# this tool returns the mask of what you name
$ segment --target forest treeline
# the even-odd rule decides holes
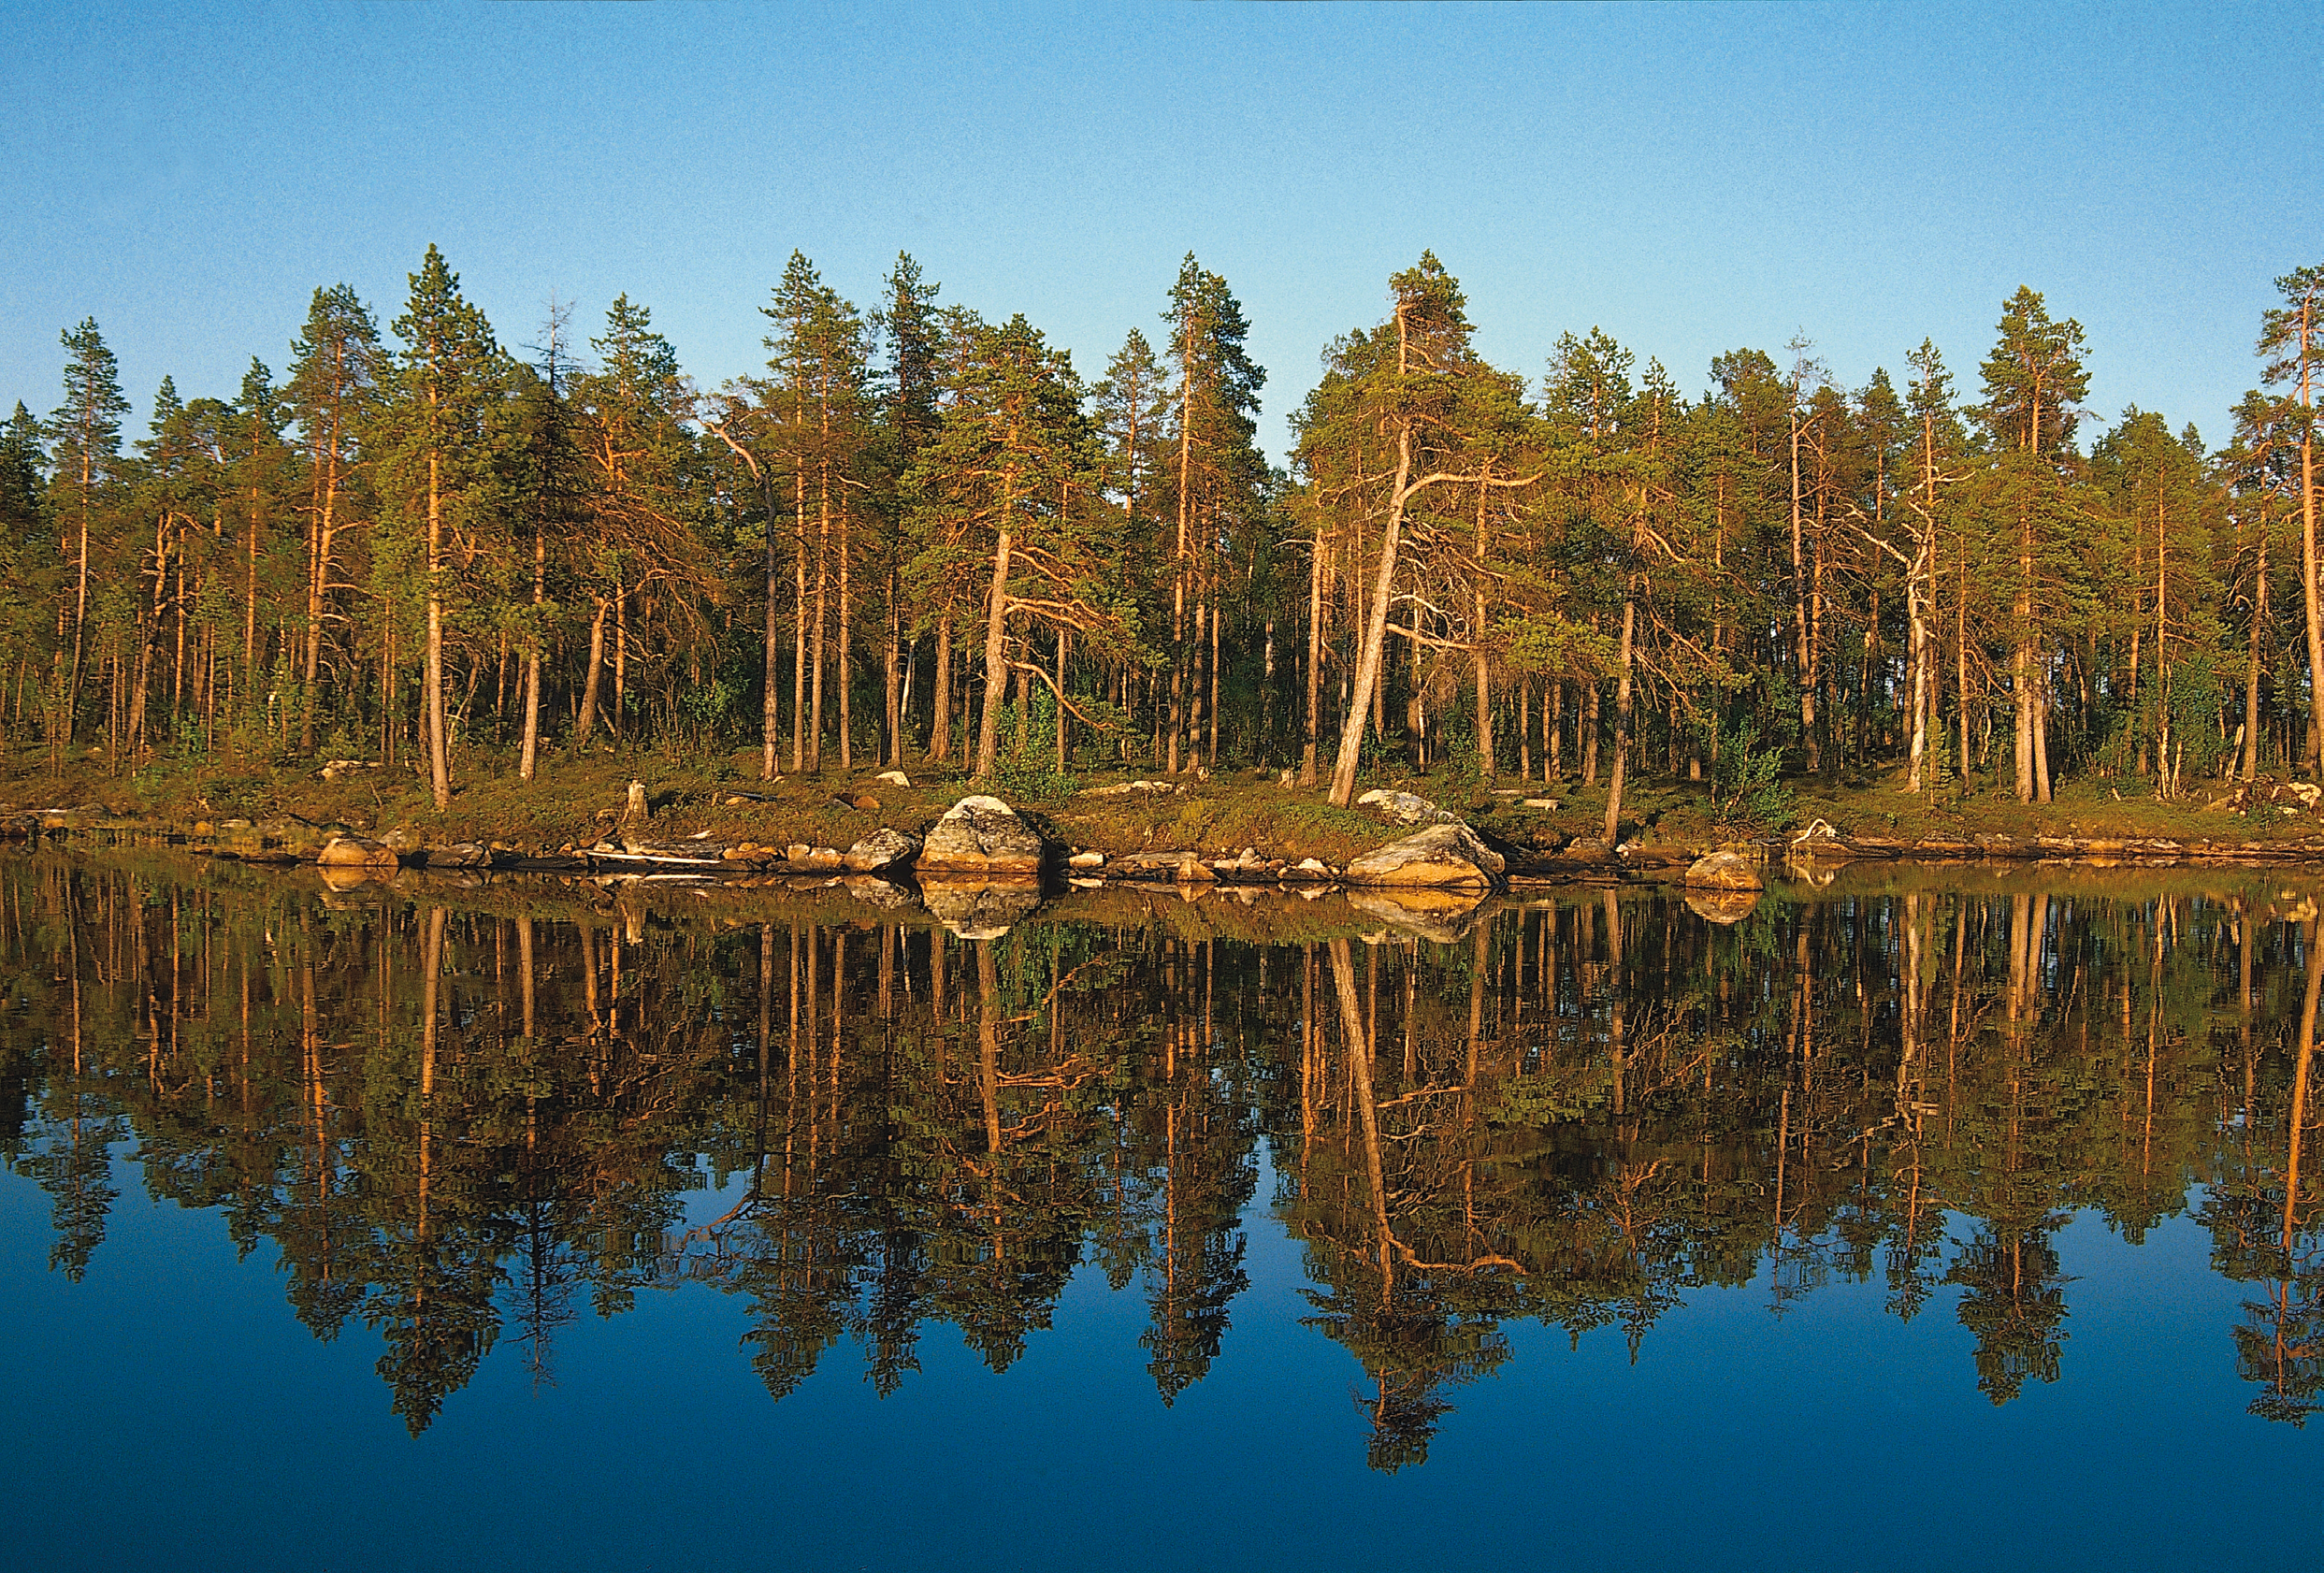
[[[65,392],[45,420],[19,403],[0,442],[0,726],[22,747],[101,752],[120,771],[176,756],[375,758],[425,769],[440,804],[464,775],[537,772],[559,752],[619,741],[702,753],[757,748],[761,774],[932,760],[987,778],[1002,761],[1046,769],[1291,767],[1344,803],[1367,765],[1609,782],[1612,824],[1626,773],[1699,778],[1734,758],[1849,778],[1893,769],[1907,791],[2004,785],[2035,802],[2073,773],[2140,781],[2166,798],[2199,777],[2302,769],[2324,739],[2324,632],[2318,623],[2313,384],[2324,267],[2287,274],[2259,329],[2261,374],[2218,449],[2148,410],[2089,426],[2083,329],[2026,288],[2010,296],[1970,388],[1927,340],[1855,390],[1835,383],[1805,340],[1717,356],[1700,396],[1598,330],[1566,334],[1525,368],[1483,360],[1459,284],[1431,254],[1390,279],[1386,318],[1336,338],[1294,417],[1288,470],[1271,467],[1255,440],[1263,372],[1233,289],[1191,256],[1093,382],[1021,314],[998,322],[947,301],[905,254],[862,308],[795,253],[765,306],[766,369],[707,392],[691,382],[645,307],[619,297],[587,339],[556,306],[522,354],[504,343],[432,246],[388,325],[347,285],[317,290],[281,376],[255,358],[234,397],[183,398],[166,377],[135,440],[114,358],[93,320],[68,331]]]
[[[552,1378],[561,1329],[658,1290],[703,1284],[748,1308],[743,1353],[778,1399],[850,1349],[883,1396],[913,1378],[923,1335],[949,1327],[993,1370],[1011,1367],[1047,1330],[1071,1278],[1090,1268],[1147,1304],[1142,1356],[1163,1403],[1203,1379],[1245,1310],[1248,1209],[1265,1205],[1304,1247],[1309,1327],[1360,1362],[1370,1462],[1417,1464],[1461,1389],[1512,1358],[1512,1323],[1646,1340],[1690,1297],[1757,1284],[1777,1315],[1833,1283],[1880,1284],[1894,1316],[1948,1315],[1973,1337],[1973,1358],[1946,1374],[2001,1403],[2071,1368],[2070,1298],[2058,1232],[2084,1208],[2129,1243],[2182,1215],[2209,1234],[2212,1269],[2245,1287],[2238,1320],[2204,1335],[2231,1351],[2255,1413],[2298,1423],[2324,1402],[2324,1255],[2313,1146],[2317,931],[2245,896],[2040,890],[2019,880],[1765,907],[1733,930],[1701,922],[1670,891],[1595,889],[1494,910],[1456,942],[1363,944],[1325,918],[1296,945],[1228,940],[1176,901],[1144,924],[1056,914],[985,940],[812,892],[722,917],[634,887],[587,904],[502,888],[332,895],[233,869],[38,855],[0,870],[0,1161],[48,1192],[54,1268],[78,1277],[100,1256],[120,1182],[223,1216],[239,1252],[267,1248],[296,1315],[321,1338],[369,1327],[396,1412],[420,1430],[498,1348]]]

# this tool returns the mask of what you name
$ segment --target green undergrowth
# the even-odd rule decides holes
[[[404,765],[321,779],[321,758],[162,759],[125,775],[87,755],[54,772],[36,746],[0,755],[0,807],[90,806],[156,830],[192,833],[199,824],[288,816],[374,834],[400,829],[433,845],[478,839],[545,853],[591,844],[618,825],[631,780],[643,783],[651,808],[647,837],[844,846],[884,826],[920,830],[973,787],[957,767],[911,762],[908,786],[878,782],[875,763],[759,780],[757,750],[707,758],[605,744],[585,753],[544,755],[536,781],[519,780],[514,750],[468,749],[459,759],[452,805],[436,809],[425,776]],[[1709,784],[1635,777],[1624,801],[1620,838],[1686,849],[1784,832],[1820,817],[1843,834],[1897,837],[2005,835],[2284,841],[2318,835],[2317,815],[2262,807],[2245,816],[2202,807],[2224,789],[2209,783],[2180,802],[2157,802],[2143,783],[2084,779],[2062,786],[2053,805],[2021,805],[2008,792],[1905,794],[1892,779],[1786,777],[1781,823],[1738,823]],[[1182,778],[1176,793],[1094,798],[1085,790],[1141,777],[1119,771],[1084,773],[1066,783],[1083,790],[1013,799],[1062,844],[1117,855],[1144,851],[1233,855],[1248,845],[1264,857],[1344,861],[1403,832],[1365,810],[1334,808],[1321,788],[1283,787],[1268,771]],[[1546,851],[1602,832],[1606,788],[1567,780],[1548,784],[1440,771],[1427,775],[1375,775],[1363,784],[1412,791],[1459,815],[1512,850]],[[1555,800],[1554,811],[1523,806],[1527,797]]]

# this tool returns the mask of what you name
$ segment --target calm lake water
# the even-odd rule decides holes
[[[2323,967],[2311,875],[2132,871],[1852,871],[1712,920],[1664,888],[1579,888],[1426,916],[1347,901],[1079,890],[1030,913],[1004,897],[422,878],[328,891],[316,873],[22,850],[0,857],[0,1463],[11,1485],[10,1566],[284,1568],[1749,1566],[1814,1569],[2296,1566],[2314,1557],[2324,1398],[2324,1196],[2312,1032]]]

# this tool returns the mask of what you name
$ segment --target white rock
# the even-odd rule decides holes
[[[1032,879],[1039,875],[1045,849],[1040,838],[1010,804],[990,796],[974,795],[962,798],[928,831],[915,867],[920,872]]]

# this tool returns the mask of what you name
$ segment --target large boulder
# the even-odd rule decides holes
[[[383,842],[349,835],[339,835],[327,842],[317,853],[316,861],[323,867],[331,868],[396,870],[399,861],[397,850]]]
[[[1682,882],[1688,888],[1754,892],[1764,889],[1765,882],[1756,864],[1745,854],[1733,850],[1719,850],[1697,859],[1686,870]]]
[[[851,873],[874,873],[910,861],[922,850],[922,841],[918,836],[884,827],[848,848],[843,858],[844,867]]]
[[[1455,817],[1427,800],[1407,792],[1385,789],[1372,789],[1355,799],[1357,805],[1371,808],[1392,822],[1402,825],[1416,825],[1454,822]]]
[[[968,875],[989,878],[1038,878],[1046,849],[1040,837],[1009,804],[990,796],[974,795],[962,798],[927,832],[914,867],[920,873]]]
[[[1502,883],[1506,860],[1483,843],[1468,826],[1458,821],[1432,826],[1359,857],[1348,865],[1344,877],[1351,886],[1431,887],[1490,889]]]

